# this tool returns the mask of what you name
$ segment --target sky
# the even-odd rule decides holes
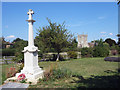
[[[47,16],[52,22],[60,23],[61,24],[65,21],[66,28],[72,33],[74,33],[74,34],[77,39],[77,35],[80,34],[88,34],[88,42],[95,40],[97,40],[101,38],[105,40],[107,38],[111,38],[115,40],[117,40],[116,34],[118,33],[118,6],[116,2],[2,2],[2,36],[6,37],[5,38],[5,40],[10,41],[14,40],[16,38],[20,38],[26,40],[28,40],[28,22],[26,21],[28,18],[27,12],[31,9],[34,11],[33,19],[36,20],[36,21],[33,26],[34,34],[34,38],[37,34],[37,29],[39,29],[39,27],[43,27],[47,25],[49,25],[47,19],[46,20]]]

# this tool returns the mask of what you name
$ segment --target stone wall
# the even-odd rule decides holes
[[[62,55],[63,59],[70,59],[68,56],[67,52],[61,52],[60,55],[61,57]],[[57,53],[46,53],[46,55],[50,55],[48,56],[53,57],[53,55],[57,55]],[[77,52],[77,59],[81,58],[81,52]]]

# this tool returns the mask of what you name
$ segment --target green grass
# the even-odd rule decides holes
[[[72,71],[75,75],[74,77],[68,78],[63,78],[58,80],[52,81],[48,81],[40,83],[39,83],[36,85],[32,85],[28,88],[96,88],[94,87],[98,88],[103,87],[101,88],[111,87],[113,88],[118,87],[118,84],[117,80],[119,79],[118,71],[117,73],[118,67],[118,62],[110,62],[104,61],[104,58],[84,58],[80,59],[75,59],[67,61],[53,62],[40,62],[39,64],[41,68],[42,66],[44,70],[45,68],[45,70],[51,67],[51,65],[56,67],[57,66],[59,68],[68,69]]]
[[[7,79],[7,72],[8,72],[7,68],[9,68],[15,66],[15,64],[2,64],[4,65],[0,65],[0,85],[4,83],[3,82]]]
[[[50,67],[57,67],[63,69],[67,69],[73,72],[74,76],[69,78],[65,78],[57,79],[54,81],[52,81],[50,80],[39,83],[36,85],[30,85],[29,88],[93,88],[98,87],[96,88],[103,87],[117,87],[118,83],[117,81],[119,77],[117,72],[118,68],[118,62],[112,62],[104,61],[104,58],[83,58],[81,59],[75,59],[64,61],[54,62],[50,61],[46,62],[39,62],[39,66],[43,68],[45,70],[50,69]],[[6,78],[5,73],[6,75],[5,69],[14,65],[15,64],[10,64],[6,65],[3,65],[2,68],[2,75],[3,81],[7,79]],[[0,67],[1,69],[1,64]]]
[[[71,70],[71,71],[79,74],[85,77],[87,77],[91,75],[108,75],[108,73],[104,72],[108,70],[115,71],[118,69],[118,62],[110,62],[104,61],[104,58],[83,58],[81,59],[76,59],[67,61],[53,62],[40,62],[39,65],[41,68],[42,66],[44,70],[45,69],[49,68],[51,64],[56,65],[61,68],[65,68]]]

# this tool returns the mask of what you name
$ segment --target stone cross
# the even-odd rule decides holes
[[[35,13],[31,10],[33,9],[29,9],[29,12],[26,13],[29,15],[29,20],[32,20],[32,14],[33,14]]]
[[[17,76],[21,74],[24,73],[26,77],[28,82],[31,81],[29,82],[37,83],[37,81],[39,78],[43,78],[43,71],[38,65],[38,50],[39,52],[38,47],[34,46],[33,30],[33,22],[34,22],[36,21],[32,19],[32,14],[34,14],[34,13],[30,8],[29,11],[27,14],[29,15],[29,19],[27,20],[28,22],[29,28],[28,26],[29,31],[28,40],[28,46],[23,48],[25,49],[23,50],[24,54],[24,66],[22,71],[21,69],[21,72],[16,74],[16,77],[19,77]]]

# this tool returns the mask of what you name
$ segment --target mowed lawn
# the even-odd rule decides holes
[[[112,62],[104,61],[104,58],[82,58],[80,59],[73,59],[65,61],[58,61],[60,62],[53,61],[49,61],[39,62],[39,66],[45,70],[47,70],[51,68],[51,67],[56,68],[67,69],[77,75],[75,77],[65,78],[60,79],[53,81],[49,81],[41,82],[36,85],[30,85],[29,88],[102,88],[110,87],[114,88],[118,87],[118,79],[120,78],[117,69],[118,71],[118,62]],[[3,72],[2,74],[5,79],[5,69],[6,67],[14,65],[14,64],[10,65],[3,65]]]
[[[106,73],[107,71],[116,72],[117,72],[118,68],[118,62],[112,62],[104,61],[104,58],[83,58],[81,59],[74,59],[66,61],[54,62],[49,61],[47,62],[41,62],[40,61],[39,66],[46,70],[47,69],[50,67],[51,67],[51,65],[56,67],[68,69],[75,73],[77,73],[85,77],[89,77],[91,75],[105,75],[114,74],[112,73]]]
[[[79,89],[84,88],[118,88],[119,86],[119,82],[120,76],[118,72],[118,62],[112,62],[104,61],[104,58],[84,58],[80,59],[75,59],[66,61],[54,62],[40,62],[39,65],[41,68],[42,66],[44,70],[46,70],[52,67],[56,67],[64,69],[68,69],[72,71],[76,76],[74,76],[70,78],[66,78],[60,79],[53,81],[49,81],[41,82],[36,85],[30,85],[29,88],[75,88]]]

